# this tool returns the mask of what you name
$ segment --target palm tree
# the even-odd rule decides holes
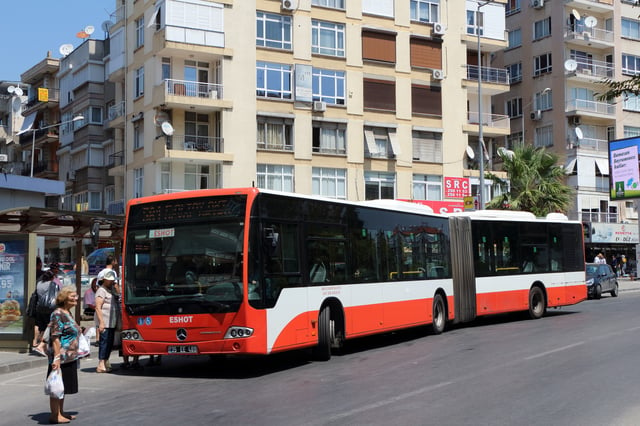
[[[523,146],[512,151],[502,150],[497,154],[503,159],[503,169],[507,173],[509,182],[502,180],[493,174],[489,176],[502,187],[502,194],[493,198],[487,205],[488,209],[529,211],[540,217],[552,212],[561,212],[566,213],[571,205],[572,189],[563,183],[565,175],[564,167],[557,165],[558,156],[543,149],[530,146]]]

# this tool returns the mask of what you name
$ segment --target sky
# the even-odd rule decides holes
[[[104,39],[105,34],[101,28],[102,24],[116,8],[116,0],[1,0],[0,14],[3,18],[0,27],[0,81],[20,81],[20,75],[46,57],[49,50],[53,58],[61,58],[59,47],[64,44],[72,44],[75,48],[85,41],[76,35],[87,26],[92,26],[96,29],[90,38]]]

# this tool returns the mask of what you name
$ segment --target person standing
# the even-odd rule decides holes
[[[86,290],[83,296],[83,302],[84,308],[83,315],[88,316],[94,316],[95,312],[95,295],[98,289],[97,278],[93,278],[91,282],[90,288]]]
[[[105,268],[100,271],[97,276],[98,284],[98,285],[102,285],[101,282],[104,278],[104,276],[107,272],[112,271],[116,274],[116,282],[117,280],[118,270],[117,272],[118,263],[115,257],[116,256],[108,255],[106,259],[106,264]]]
[[[606,262],[606,260],[603,254],[602,253],[598,253],[598,254],[594,259],[594,263],[601,264],[607,263]]]
[[[117,292],[114,287],[116,279],[115,271],[112,270],[107,272],[103,275],[102,284],[98,289],[95,296],[96,301],[95,314],[95,318],[98,330],[99,342],[99,362],[95,372],[99,373],[111,372],[111,368],[107,365],[114,343],[114,337],[120,321],[120,306],[118,302]]]
[[[42,335],[38,326],[36,322],[34,325],[34,331],[32,345],[32,349],[34,352],[36,348],[39,347]],[[40,281],[41,277],[44,272],[42,269],[42,260],[39,255],[36,258],[36,285]]]
[[[53,310],[46,306],[50,284],[54,278],[53,273],[49,270],[43,272],[36,286],[36,292],[38,301],[36,306],[35,321],[35,326],[37,330],[37,334],[35,340],[36,343],[31,350],[36,354],[45,357],[46,356],[46,344],[42,339],[44,333],[50,321],[50,317]]]
[[[51,348],[47,376],[54,370],[60,369],[64,386],[64,397],[78,393],[78,339],[81,332],[80,326],[74,320],[70,312],[78,304],[78,295],[74,286],[65,286],[59,292],[56,298],[57,307],[51,315],[50,328],[50,340]],[[48,421],[53,424],[68,423],[77,417],[64,413],[64,399],[60,399],[50,396],[50,406],[51,414]]]
[[[59,275],[60,271],[60,267],[59,263],[55,262],[54,262],[50,264],[49,269],[53,274],[53,280],[57,285],[60,290],[62,287],[62,283],[60,280]]]

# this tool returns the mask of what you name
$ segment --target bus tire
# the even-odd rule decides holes
[[[331,311],[329,306],[325,306],[320,312],[318,320],[318,344],[314,352],[315,359],[319,361],[326,361],[330,360],[331,356],[332,328]]]
[[[546,302],[544,293],[542,289],[538,286],[534,286],[530,289],[529,296],[529,315],[531,319],[538,319],[542,317],[546,311]]]
[[[598,284],[595,286],[594,293],[594,299],[600,299],[602,295],[602,289],[600,284]]]
[[[433,316],[432,321],[432,329],[434,334],[441,334],[445,329],[447,316],[446,307],[444,300],[441,294],[437,293],[434,297],[433,302],[432,312]]]

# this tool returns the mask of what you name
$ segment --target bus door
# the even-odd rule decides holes
[[[473,320],[476,315],[476,292],[474,262],[471,223],[471,219],[467,217],[449,217],[450,228],[452,268],[454,295],[454,303],[455,317],[454,322],[464,322]]]

